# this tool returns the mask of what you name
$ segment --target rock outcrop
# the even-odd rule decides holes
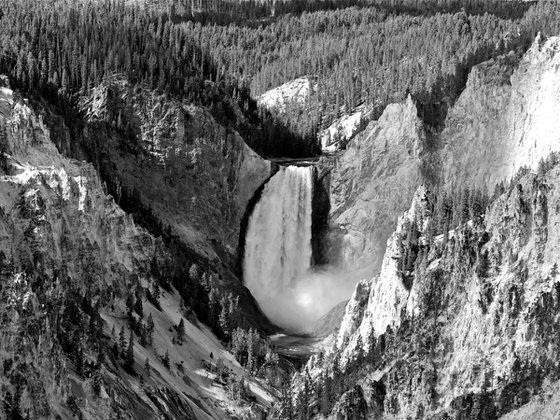
[[[498,183],[508,181],[523,165],[537,170],[538,163],[552,152],[560,150],[560,127],[557,116],[560,112],[560,76],[558,68],[560,57],[560,38],[543,39],[539,36],[528,51],[521,57],[513,52],[473,67],[464,90],[448,113],[441,133],[435,133],[422,123],[413,100],[409,97],[405,103],[389,105],[378,121],[373,121],[349,142],[346,150],[333,157],[325,157],[324,163],[331,171],[327,184],[330,191],[330,236],[328,241],[330,261],[358,274],[353,277],[370,276],[380,269],[386,241],[396,226],[396,216],[406,209],[417,187],[423,183],[444,185],[448,188],[460,188],[466,186],[485,187],[490,194]]]
[[[371,122],[363,132],[354,137],[342,154],[333,158],[326,158],[326,166],[332,166],[329,178],[331,208],[330,217],[329,257],[332,263],[341,266],[344,270],[369,277],[380,267],[385,248],[385,242],[394,229],[398,215],[407,208],[422,175],[422,158],[425,147],[426,136],[422,122],[417,115],[417,109],[410,96],[405,103],[389,105],[379,120]]]
[[[432,235],[431,195],[423,188],[418,190],[410,210],[404,214],[390,240],[379,278],[373,280],[366,300],[364,288],[368,283],[360,283],[348,305],[337,339],[337,346],[321,360],[312,357],[307,367],[311,377],[318,378],[334,369],[334,361],[345,377],[354,379],[339,386],[345,389],[331,416],[344,416],[344,400],[358,394],[364,397],[364,418],[404,418],[411,417],[438,418],[478,416],[482,413],[489,418],[497,418],[531,401],[531,396],[544,391],[558,377],[558,307],[560,289],[558,263],[560,214],[555,209],[560,201],[559,191],[555,186],[560,178],[558,157],[548,160],[546,171],[538,175],[523,170],[504,193],[496,198],[480,220],[470,220],[444,235]],[[413,247],[418,247],[414,263],[408,266],[403,258]]]
[[[260,107],[280,113],[284,112],[288,106],[304,106],[308,100],[311,94],[316,87],[310,78],[306,76],[304,76],[288,82],[275,88],[269,90],[258,97],[257,102]]]
[[[103,150],[106,154],[99,166],[117,166],[115,189],[136,190],[141,200],[147,204],[164,225],[170,225],[172,229],[198,250],[215,259],[216,254],[211,241],[224,245],[232,256],[238,243],[239,228],[246,206],[254,193],[271,174],[270,163],[261,158],[247,146],[237,132],[220,124],[207,110],[193,105],[185,105],[147,90],[131,86],[123,81],[116,80],[97,87],[90,96],[82,101],[82,108],[90,127],[85,134],[83,148],[100,147],[92,154],[95,160]],[[94,136],[106,134],[102,144],[95,144]],[[116,130],[107,130],[105,123]]]
[[[415,194],[410,209],[399,218],[396,230],[389,238],[380,273],[372,282],[360,282],[347,306],[346,313],[341,325],[337,340],[339,347],[343,349],[347,357],[355,354],[359,334],[361,343],[367,342],[371,336],[378,336],[384,333],[388,327],[393,329],[400,327],[402,314],[414,311],[409,305],[412,284],[411,275],[403,267],[402,261],[406,258],[403,254],[403,250],[408,247],[417,246],[422,239],[418,234],[424,230],[423,226],[430,216],[431,204],[429,194],[425,187],[420,187]]]
[[[560,112],[560,71],[557,66],[560,61],[560,38],[543,39],[539,34],[531,47],[521,58],[512,53],[474,67],[469,76],[466,88],[448,114],[441,140],[444,146],[442,161],[445,168],[443,178],[449,184],[459,186],[467,184],[479,186],[486,185],[491,193],[498,182],[510,180],[520,167],[526,166],[536,170],[541,159],[545,159],[551,152],[560,150],[560,121],[557,116]]]
[[[187,271],[193,262],[206,271],[215,272],[211,286],[222,295],[230,293],[238,297],[243,314],[239,321],[246,327],[257,327],[268,332],[274,330],[236,274],[236,257],[243,216],[253,195],[271,174],[271,164],[252,151],[228,120],[219,121],[209,109],[181,102],[140,86],[134,86],[117,77],[95,87],[89,96],[80,98],[79,105],[86,122],[75,127],[66,127],[60,119],[46,111],[49,125],[56,134],[52,139],[63,154],[91,162],[119,206],[126,212],[134,216],[135,221],[170,244],[174,261],[167,275],[193,307],[197,307],[197,294],[208,285],[198,281],[187,283],[190,277]],[[237,107],[224,98],[224,107],[230,106],[230,117],[242,124],[245,118]],[[206,317],[206,311],[201,308],[199,316]]]
[[[332,390],[337,402],[317,402],[317,410],[331,418],[499,418],[517,418],[540,409],[544,418],[555,418],[554,399],[536,398],[558,387],[558,307],[560,288],[557,256],[560,197],[556,187],[559,180],[560,127],[558,121],[560,103],[558,66],[560,40],[538,38],[522,58],[512,53],[473,67],[465,89],[448,114],[443,131],[436,136],[424,130],[412,102],[388,107],[384,115],[349,143],[348,150],[336,158],[330,177],[331,205],[331,235],[337,234],[345,253],[338,254],[339,262],[347,267],[382,267],[378,277],[359,283],[348,304],[334,347],[323,357],[312,357],[307,366],[308,375],[294,378],[296,395],[309,377]],[[456,224],[456,228],[433,234],[442,227],[441,214],[435,213],[434,196],[423,187],[412,193],[439,161],[440,172],[433,179],[454,190],[467,186],[491,191],[503,180],[485,213]],[[412,206],[401,218],[379,226],[380,215],[398,210],[412,197]],[[374,248],[372,238],[383,238],[393,223],[397,230],[388,239],[384,260],[374,261],[383,251]]]
[[[60,155],[41,116],[32,110],[27,103],[8,89],[1,89],[0,94],[1,163],[0,168],[0,316],[2,323],[0,346],[0,362],[3,367],[1,416],[25,413],[31,418],[178,418],[221,419],[237,416],[256,417],[269,405],[273,398],[257,383],[248,385],[258,393],[260,401],[255,407],[241,406],[231,411],[233,404],[213,380],[210,372],[218,359],[232,372],[241,375],[245,372],[213,334],[185,309],[176,290],[168,285],[166,290],[157,286],[166,277],[160,273],[162,260],[171,260],[171,256],[163,241],[135,224],[132,217],[123,211],[105,189],[94,167],[89,163],[73,160]],[[183,344],[177,343],[174,327],[184,320],[185,336]],[[127,361],[123,362],[123,341],[127,348]],[[136,299],[134,312],[129,306],[128,299]]]

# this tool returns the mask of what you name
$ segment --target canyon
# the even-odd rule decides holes
[[[437,126],[423,118],[423,104],[410,95],[403,102],[390,104],[375,121],[365,106],[340,117],[320,135],[326,153],[308,162],[266,160],[249,147],[240,129],[251,124],[239,107],[231,102],[230,116],[220,118],[204,107],[177,100],[114,76],[77,100],[83,123],[72,125],[45,102],[23,97],[6,86],[0,89],[0,122],[4,130],[0,184],[2,287],[2,352],[18,356],[4,360],[4,374],[28,389],[18,402],[33,418],[68,417],[106,418],[117,412],[125,418],[257,418],[276,414],[283,396],[278,389],[289,389],[293,401],[302,401],[311,385],[339,382],[330,402],[323,407],[319,397],[307,400],[315,418],[521,418],[531,410],[543,410],[558,384],[558,236],[560,124],[560,39],[538,36],[526,53],[511,52],[473,66],[460,95]],[[224,345],[238,327],[268,336],[306,332],[322,337],[306,350],[303,370],[287,384],[275,386],[235,358],[233,348]],[[482,213],[472,207],[463,221],[434,235],[433,226],[440,223],[435,210],[447,192],[470,189],[490,198]],[[304,103],[315,88],[310,78],[302,78],[262,95],[261,106],[283,108],[287,102]],[[123,349],[112,350],[125,326],[136,325],[132,373],[121,365]],[[90,347],[83,353],[50,344],[63,330]],[[268,353],[263,368],[282,378],[295,364]],[[237,401],[225,389],[219,370],[226,370],[248,397]],[[154,344],[139,345],[149,315],[155,324]],[[49,303],[60,306],[60,315],[41,317]],[[22,340],[17,331],[29,331],[30,339]],[[141,367],[150,359],[152,374]],[[186,337],[178,338],[181,321]],[[131,310],[139,298],[141,309]]]

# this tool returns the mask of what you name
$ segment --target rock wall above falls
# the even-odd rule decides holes
[[[1,136],[0,175],[0,360],[2,367],[0,401],[17,402],[13,406],[1,404],[0,418],[22,417],[23,413],[31,418],[194,418],[203,420],[244,417],[258,418],[274,398],[260,385],[254,381],[248,387],[257,391],[261,403],[243,407],[227,397],[221,386],[214,386],[209,378],[214,356],[232,372],[253,381],[211,331],[197,320],[175,289],[168,284],[166,265],[173,258],[164,241],[135,224],[133,217],[123,211],[108,193],[92,164],[64,157],[58,151],[41,115],[8,89],[0,89],[0,127],[8,136]],[[178,344],[175,328],[181,321],[184,326],[184,342]],[[216,273],[202,272],[198,272],[211,284]],[[123,340],[127,347],[127,363],[123,358]],[[170,358],[167,367],[161,358],[165,353]],[[234,405],[237,412],[227,412]]]
[[[231,255],[235,254],[241,222],[246,207],[253,194],[270,175],[271,165],[249,148],[237,132],[220,124],[206,109],[192,105],[185,105],[145,89],[134,87],[123,80],[107,82],[96,88],[90,96],[82,99],[81,106],[89,123],[81,142],[89,157],[101,170],[103,176],[117,196],[134,195],[154,213],[164,227],[170,226],[171,230],[200,253],[212,259],[217,257],[212,241],[224,247]]]
[[[443,179],[452,186],[468,184],[478,186],[486,185],[491,193],[498,182],[509,180],[520,167],[527,166],[535,170],[540,160],[547,157],[551,152],[560,150],[560,59],[560,38],[545,39],[539,35],[529,50],[520,58],[513,53],[475,66],[470,73],[466,88],[448,114],[441,140],[444,147],[442,160],[444,168]]]
[[[425,150],[426,137],[422,121],[418,118],[416,106],[409,96],[404,103],[392,104],[388,106],[379,120],[371,122],[365,130],[354,138],[348,145],[346,150],[334,158],[325,158],[325,166],[332,166],[329,179],[331,213],[330,214],[329,258],[331,262],[356,275],[369,277],[380,268],[387,239],[394,229],[398,215],[408,207],[415,190],[422,180],[422,156]]]
[[[512,52],[473,67],[463,92],[448,112],[442,132],[435,133],[425,127],[411,98],[404,103],[389,105],[379,120],[371,122],[366,129],[351,140],[345,150],[323,159],[325,166],[331,168],[327,184],[330,192],[330,234],[327,241],[329,248],[329,260],[350,272],[368,276],[379,270],[387,239],[396,226],[397,215],[406,209],[417,187],[423,183],[437,183],[451,188],[469,185],[479,188],[486,187],[490,194],[498,182],[509,180],[524,165],[536,170],[540,160],[547,157],[551,152],[560,150],[560,74],[560,38],[543,39],[540,35],[523,57]]]
[[[347,306],[346,313],[337,337],[338,346],[343,349],[343,358],[350,358],[355,354],[358,343],[367,343],[372,337],[384,334],[388,327],[393,329],[400,327],[402,315],[408,312],[414,312],[414,306],[409,305],[412,283],[411,275],[401,263],[405,259],[404,250],[417,247],[426,224],[430,216],[432,203],[430,198],[430,194],[425,187],[421,186],[416,191],[409,210],[400,217],[395,231],[388,240],[380,274],[370,282],[362,281],[357,287]]]
[[[445,235],[432,235],[430,228],[433,196],[420,188],[409,209],[399,221],[395,234],[390,238],[379,278],[359,284],[353,297],[348,303],[335,348],[322,359],[312,358],[307,366],[311,376],[319,381],[335,369],[340,369],[340,377],[353,378],[347,382],[334,380],[329,386],[342,388],[339,402],[358,392],[364,396],[362,408],[369,418],[415,418],[421,413],[424,418],[476,418],[482,412],[488,418],[498,418],[530,401],[553,381],[557,380],[558,370],[560,287],[559,277],[560,193],[557,187],[560,176],[560,167],[557,160],[538,175],[527,171],[491,203],[483,218],[462,223]],[[418,251],[413,264],[406,264],[406,252],[417,247]],[[344,408],[336,403],[330,416],[343,415]],[[538,403],[546,407],[546,400]]]

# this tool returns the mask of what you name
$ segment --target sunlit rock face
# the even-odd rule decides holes
[[[427,189],[421,185],[416,192],[412,201],[411,208],[400,217],[396,230],[389,239],[380,274],[370,282],[360,282],[347,306],[347,311],[338,335],[337,342],[347,357],[351,357],[359,344],[358,335],[362,343],[367,343],[370,336],[378,336],[386,331],[387,327],[395,328],[401,324],[401,316],[408,311],[413,312],[415,307],[409,305],[409,298],[413,298],[410,287],[406,286],[402,273],[398,266],[404,242],[408,240],[407,233],[411,224],[418,223],[414,228],[417,232],[422,232],[429,215],[429,209],[431,205]],[[423,222],[418,222],[417,218],[419,214],[423,215]],[[422,240],[420,236],[417,240]]]
[[[545,39],[538,36],[526,54],[520,58],[513,54],[483,63],[473,68],[465,90],[449,113],[440,139],[445,146],[443,156],[445,181],[454,185],[486,185],[491,192],[497,183],[510,179],[520,167],[525,166],[536,169],[540,160],[547,157],[553,151],[560,150],[560,46],[560,37]]]
[[[493,191],[493,187],[502,180],[512,181],[494,197],[482,220],[464,222],[444,235],[428,238],[425,222],[429,216],[430,194],[420,188],[414,196],[410,210],[404,213],[388,240],[380,275],[359,284],[349,304],[331,356],[351,379],[353,388],[341,396],[339,403],[362,392],[369,417],[405,418],[422,416],[426,418],[465,418],[483,413],[489,418],[498,418],[530,401],[543,412],[555,405],[554,401],[534,396],[548,389],[557,389],[560,285],[558,269],[560,200],[558,188],[560,167],[551,152],[560,151],[560,62],[560,39],[538,37],[523,58],[512,54],[474,66],[465,89],[448,115],[437,152],[442,168],[441,181],[452,187],[466,186]],[[420,264],[414,267],[409,283],[397,265],[410,223],[416,223],[413,239],[420,244],[431,243]],[[312,378],[329,371],[318,368],[319,359],[315,357],[307,365]],[[527,418],[528,408],[507,418]],[[366,354],[367,363],[355,363],[357,354]],[[382,346],[373,339],[383,334]],[[540,160],[548,157],[546,165],[539,165]],[[541,418],[557,418],[554,413]]]
[[[257,98],[257,102],[261,107],[278,112],[282,112],[285,111],[286,107],[291,104],[304,105],[307,101],[313,91],[316,87],[309,78],[304,76],[267,91]]]
[[[330,176],[331,209],[330,214],[330,259],[347,272],[356,272],[355,278],[370,278],[381,267],[386,241],[396,226],[398,215],[408,208],[411,199],[422,178],[421,170],[425,139],[424,125],[417,115],[417,107],[409,96],[406,102],[388,105],[380,119],[370,123],[366,129],[351,140],[345,151],[335,158],[329,158],[328,164],[333,166]]]

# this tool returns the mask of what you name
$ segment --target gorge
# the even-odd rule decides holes
[[[151,0],[50,1],[0,0],[0,419],[387,420],[560,419],[560,36],[560,3],[481,0]]]

